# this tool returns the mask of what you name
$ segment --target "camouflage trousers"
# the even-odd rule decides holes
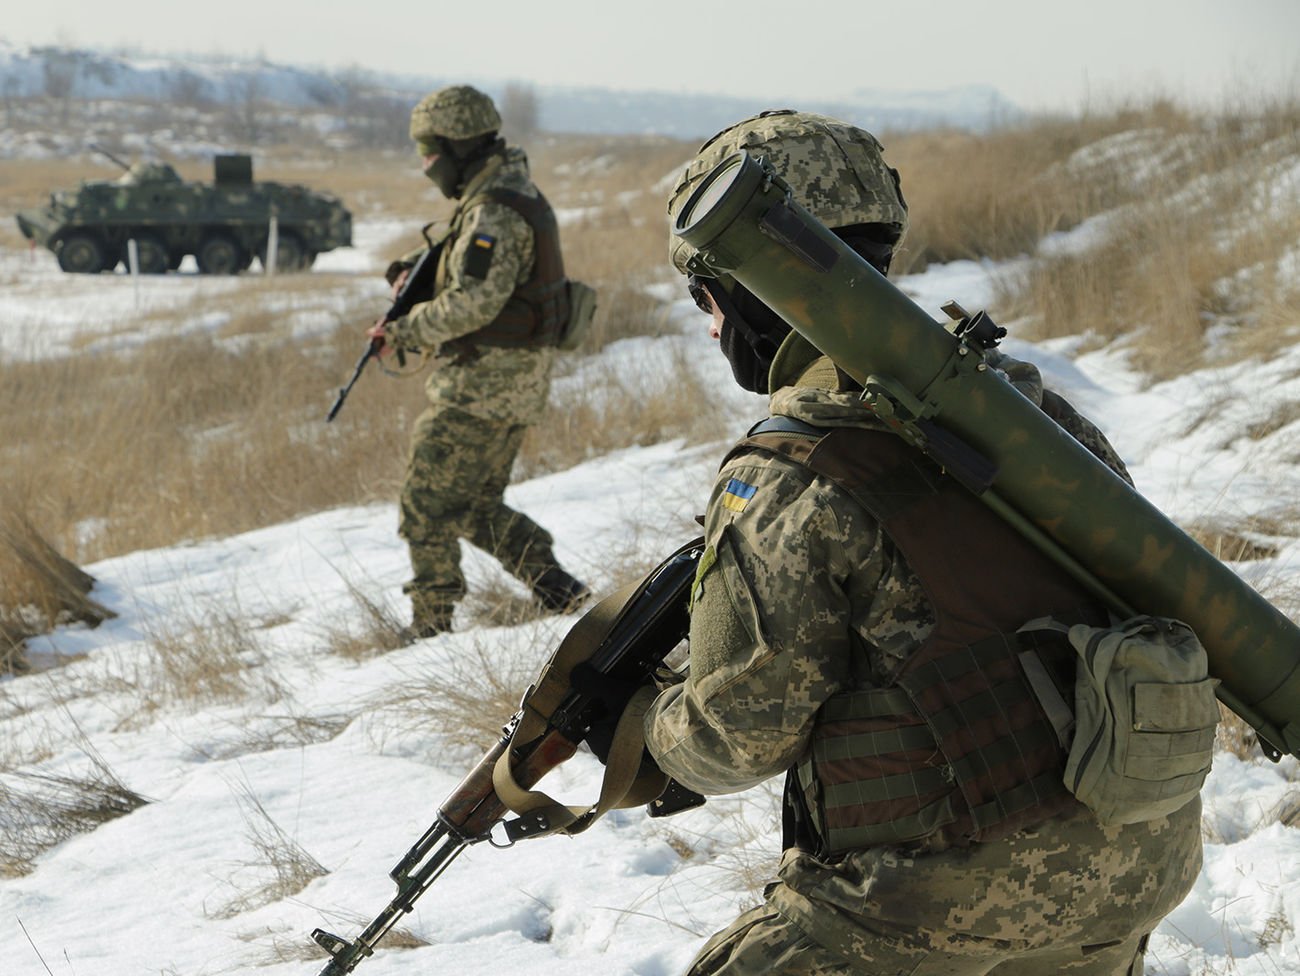
[[[882,929],[878,944],[858,943],[859,950],[871,955],[871,964],[860,958],[851,961],[814,941],[797,925],[766,904],[750,910],[707,942],[688,970],[688,976],[1047,976],[1061,972],[1073,976],[1142,976],[1146,934],[1116,944],[1092,948],[1072,945],[1028,951],[990,945],[984,953],[951,952],[935,947],[919,934]]]
[[[1141,976],[1148,934],[1189,892],[1201,867],[1200,802],[1194,801],[1169,816],[1137,824],[1104,827],[1083,808],[991,843],[932,850],[879,847],[850,852],[835,862],[825,862],[792,848],[783,854],[778,881],[766,887],[765,904],[749,912],[708,942],[690,969],[690,976],[1015,976]]]
[[[411,598],[417,619],[448,612],[467,590],[460,566],[459,538],[465,539],[498,559],[506,570],[528,585],[555,563],[552,536],[525,515],[506,506],[503,497],[526,426],[484,419],[457,409],[429,409],[419,417],[414,431],[406,477],[401,491],[399,534],[408,543],[413,576],[403,589]]]

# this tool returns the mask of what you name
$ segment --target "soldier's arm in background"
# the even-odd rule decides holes
[[[778,461],[750,465],[741,459],[726,466],[714,490],[706,519],[706,550],[694,590],[690,632],[690,668],[687,680],[659,694],[646,718],[647,747],[664,772],[693,789],[708,795],[742,790],[791,768],[806,751],[815,714],[826,699],[847,685],[850,667],[849,604],[844,584],[851,571],[870,572],[872,551],[879,565],[878,533],[869,517],[837,489],[804,470]]]
[[[443,343],[475,331],[491,322],[500,313],[509,297],[531,274],[534,255],[533,234],[527,222],[509,207],[489,201],[476,207],[467,215],[449,258],[447,278],[442,289],[434,299],[416,306],[408,315],[389,324],[388,335],[398,347],[434,351]]]
[[[1061,427],[1132,486],[1133,481],[1123,461],[1100,429],[1083,415],[1064,397],[1044,387],[1039,369],[1031,363],[1019,360],[999,350],[989,350],[988,362],[1006,377],[1016,389],[1037,405]]]

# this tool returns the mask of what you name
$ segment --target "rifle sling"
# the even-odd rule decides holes
[[[651,685],[638,690],[625,708],[615,730],[598,799],[590,806],[565,806],[540,790],[529,790],[517,782],[510,762],[515,743],[526,743],[545,734],[549,718],[570,687],[569,673],[576,664],[588,660],[608,635],[626,607],[637,598],[647,581],[643,580],[620,589],[604,599],[577,621],[556,649],[532,690],[525,696],[521,718],[493,770],[493,786],[500,801],[515,814],[533,821],[529,836],[560,831],[573,835],[586,829],[609,810],[642,805],[655,799],[667,785],[667,777],[656,769],[640,774],[645,745],[642,719],[658,691]]]

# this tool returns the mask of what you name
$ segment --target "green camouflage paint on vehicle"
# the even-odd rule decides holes
[[[22,211],[15,216],[23,236],[55,253],[64,272],[97,273],[128,262],[128,240],[135,240],[140,272],[154,275],[178,268],[185,255],[194,255],[201,273],[233,274],[247,269],[255,256],[265,265],[272,216],[276,223],[276,267],[279,272],[309,269],[319,253],[352,244],[351,214],[336,197],[300,185],[253,181],[251,157],[244,155],[218,155],[214,161],[213,183],[185,182],[170,164],[140,161],[129,165],[111,156],[126,171],[116,180],[83,181],[78,188],[53,192],[47,207]]]

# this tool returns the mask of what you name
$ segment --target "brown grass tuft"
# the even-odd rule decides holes
[[[247,885],[240,893],[212,914],[216,918],[229,918],[284,899],[300,892],[312,881],[330,873],[276,823],[250,788],[245,785],[240,787],[236,795],[246,827],[245,835],[256,856],[254,860],[242,862],[240,867],[258,879],[250,884],[242,879],[230,882],[237,888]]]
[[[1258,758],[1258,736],[1251,726],[1220,702],[1219,707],[1220,721],[1216,731],[1216,750],[1227,752],[1244,761],[1250,761]]]
[[[164,624],[145,619],[146,653],[124,685],[131,707],[122,720],[121,727],[132,727],[160,709],[171,707],[196,708],[216,703],[233,703],[253,696],[269,702],[283,697],[280,682],[249,624],[244,621],[237,607],[215,607],[208,610],[180,614],[178,624]]]
[[[58,552],[32,523],[12,505],[0,507],[0,671],[23,672],[28,668],[22,648],[26,639],[49,631],[58,625],[79,621],[93,627],[116,615],[88,596],[94,584],[94,579]]]
[[[341,615],[324,631],[324,642],[329,653],[356,661],[379,655],[406,646],[409,642],[404,632],[405,624],[402,614],[381,597],[372,596],[350,579],[346,583],[353,607],[352,611]]]
[[[436,660],[425,660],[403,671],[401,681],[375,697],[371,705],[391,715],[398,728],[413,728],[436,733],[454,746],[481,749],[496,741],[504,724],[516,711],[523,691],[536,676],[540,663],[548,655],[551,639],[538,639],[539,652],[537,661],[524,663],[503,655],[492,643],[491,632],[471,632],[470,647],[457,646],[454,653],[439,654]]]
[[[90,831],[105,822],[127,814],[149,802],[123,784],[98,752],[85,741],[82,747],[89,764],[88,769],[76,774],[23,771],[9,771],[0,775],[0,876],[15,877],[31,873],[37,856],[78,834]]]

